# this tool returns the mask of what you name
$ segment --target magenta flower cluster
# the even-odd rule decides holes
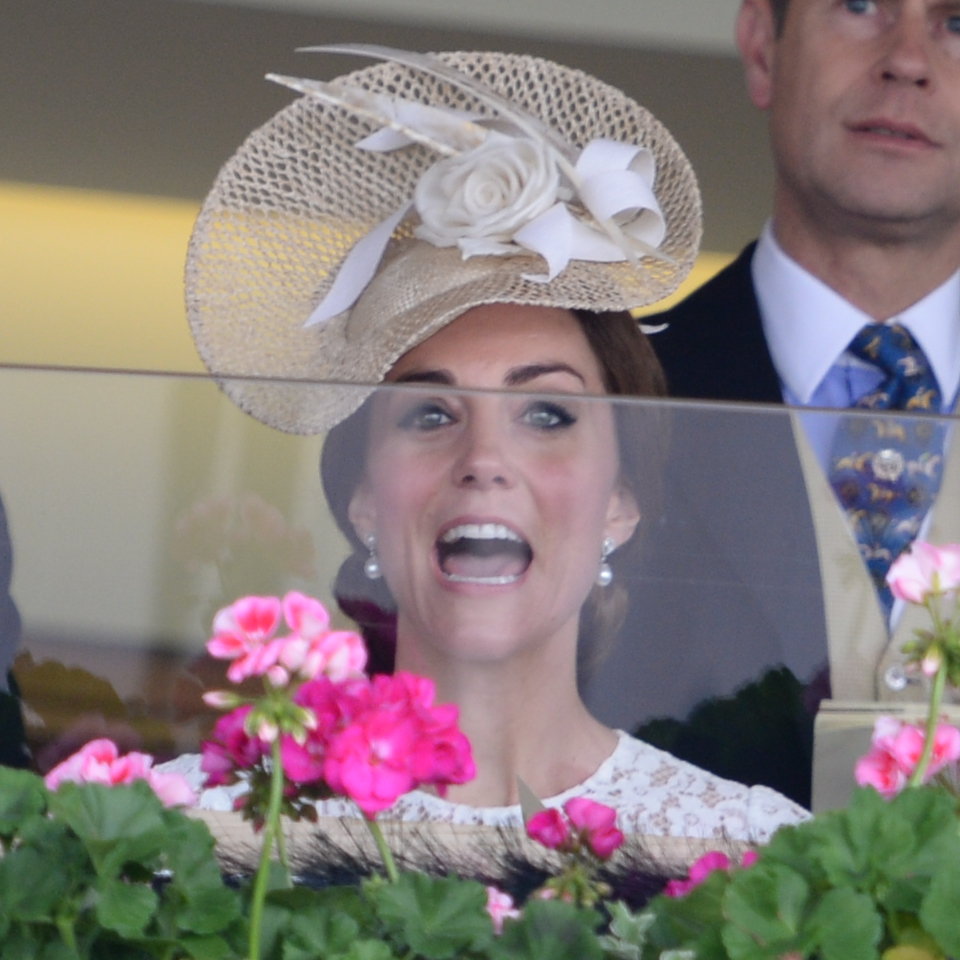
[[[435,686],[431,680],[405,672],[368,678],[361,673],[367,657],[362,639],[354,633],[330,629],[327,612],[319,602],[294,592],[283,598],[246,597],[220,612],[214,620],[214,635],[206,647],[212,656],[232,660],[227,676],[236,683],[254,675],[265,677],[269,696],[256,705],[238,705],[217,722],[211,740],[203,745],[202,765],[209,787],[236,782],[240,773],[262,763],[279,737],[279,756],[291,793],[310,783],[354,800],[368,819],[394,804],[402,794],[426,785],[443,795],[449,785],[466,783],[476,775],[469,742],[458,726],[458,707],[434,704]],[[206,697],[208,703],[227,707],[236,702],[230,694],[220,692]],[[277,638],[282,619],[291,633]]]

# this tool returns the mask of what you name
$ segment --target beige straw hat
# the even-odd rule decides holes
[[[411,54],[379,48],[342,46],[323,50],[366,53],[386,61],[326,83],[275,78],[305,93],[251,134],[220,172],[195,224],[185,269],[188,318],[201,358],[234,402],[257,419],[287,432],[322,433],[351,412],[361,400],[360,392],[308,389],[278,380],[377,384],[400,356],[473,306],[500,301],[606,312],[653,304],[676,290],[694,262],[701,234],[700,198],[692,168],[669,132],[640,104],[588,74],[534,57],[497,53]]]

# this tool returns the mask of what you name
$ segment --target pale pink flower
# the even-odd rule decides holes
[[[939,547],[924,541],[915,541],[909,550],[901,554],[892,564],[887,575],[887,582],[894,596],[906,601],[922,605],[930,595],[949,592],[960,587],[960,544],[950,544]]]
[[[284,618],[293,632],[308,640],[321,636],[329,632],[330,620],[327,610],[319,601],[296,591],[291,591],[286,594],[281,602]]]
[[[272,638],[280,624],[282,609],[280,600],[275,597],[248,596],[219,611],[214,618],[213,628],[214,636],[207,642],[207,650],[214,658],[233,660],[226,674],[231,682],[238,683],[251,676],[262,676],[275,665],[283,643]]]
[[[229,709],[238,705],[239,701],[237,695],[231,691],[215,690],[202,693],[202,701],[209,706],[216,709]]]
[[[492,920],[495,933],[499,936],[502,932],[505,919],[517,919],[520,915],[520,911],[516,908],[512,897],[494,886],[486,886],[487,900],[486,909]]]
[[[366,664],[367,652],[363,640],[357,633],[350,631],[329,631],[311,636],[293,634],[284,641],[278,660],[284,667],[306,679],[312,679],[320,675],[325,675],[336,681],[360,674]]]
[[[884,796],[890,797],[900,792],[916,769],[924,749],[925,731],[919,724],[905,723],[887,715],[876,719],[871,750],[856,763],[855,778],[860,785],[873,787]],[[930,760],[924,775],[925,782],[949,765],[960,760],[960,730],[948,723],[941,723],[936,727]]]
[[[193,805],[196,801],[196,797],[184,778],[177,774],[162,774],[152,769],[153,759],[150,755],[134,751],[121,756],[115,744],[108,739],[100,738],[89,742],[78,751],[48,772],[44,781],[49,790],[56,790],[63,782],[96,783],[111,786],[131,783],[138,780],[145,780],[165,805]]]
[[[565,849],[570,838],[570,829],[568,821],[561,811],[554,808],[547,808],[533,815],[526,823],[526,832],[533,839],[550,849]]]
[[[147,773],[146,780],[163,804],[168,807],[181,806],[195,806],[198,799],[196,794],[183,775],[173,772],[162,772],[151,768]]]
[[[907,776],[890,752],[878,747],[874,747],[856,762],[854,773],[856,781],[860,786],[873,786],[882,796],[892,797],[903,789],[907,781]]]
[[[573,826],[577,829],[583,841],[596,856],[602,859],[608,859],[623,843],[624,835],[616,826],[616,812],[613,808],[586,798],[576,797],[564,802],[564,810]]]

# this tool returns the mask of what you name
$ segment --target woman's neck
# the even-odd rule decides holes
[[[518,777],[538,796],[545,798],[563,792],[590,777],[615,748],[616,734],[591,716],[576,690],[575,663],[555,658],[546,663],[515,657],[503,662],[465,662],[448,659],[427,666],[404,657],[402,644],[398,651],[398,667],[431,676],[437,684],[437,701],[457,703],[460,711],[460,727],[470,739],[478,776],[468,784],[450,788],[447,796],[451,801],[477,806],[503,806],[518,803]]]

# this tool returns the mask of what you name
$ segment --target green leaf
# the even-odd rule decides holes
[[[38,921],[52,921],[61,907],[70,890],[69,878],[64,872],[51,866],[57,862],[35,848],[22,846],[11,851],[0,859],[0,912],[6,920]]]
[[[435,877],[414,873],[403,873],[395,883],[367,884],[364,889],[372,901],[390,937],[428,960],[446,960],[472,949],[479,949],[493,937],[492,921],[486,911],[486,891],[480,883],[452,877]]]
[[[0,836],[10,837],[18,833],[27,821],[43,814],[46,809],[48,793],[41,778],[29,771],[0,767]]]
[[[607,907],[610,918],[609,933],[601,937],[601,943],[606,953],[623,960],[638,960],[642,955],[642,950],[647,940],[647,934],[654,920],[654,915],[650,912],[635,913],[621,901],[615,901]]]
[[[927,931],[933,936],[946,955],[956,957],[960,956],[960,875],[960,866],[956,860],[943,863],[932,881],[929,892],[920,909],[920,919]]]
[[[100,784],[63,784],[50,798],[50,811],[64,820],[80,837],[89,852],[98,872],[108,875],[116,874],[124,863],[131,861],[154,869],[166,839],[163,816],[164,808],[149,786],[143,780],[131,784],[108,787]]]
[[[345,899],[338,888],[329,888],[319,891],[300,888],[271,895],[270,900],[271,909],[285,909],[288,915],[286,924],[282,928],[283,960],[313,960],[318,957],[328,958],[348,953],[361,934],[360,926],[348,910],[340,909]],[[359,891],[354,888],[345,892],[357,899]]]
[[[376,940],[361,940],[353,943],[347,952],[333,957],[324,957],[324,960],[395,960],[396,955],[387,944]],[[316,955],[310,959],[316,960]]]
[[[811,917],[811,926],[819,946],[819,954],[823,960],[876,960],[878,953],[877,947],[883,932],[883,923],[872,898],[847,888],[828,891],[817,906]]]
[[[99,896],[96,906],[96,914],[101,924],[108,929],[115,931],[123,937],[134,938],[143,934],[158,905],[157,896],[148,885],[124,883],[113,880],[105,880],[99,886]]]
[[[733,960],[756,960],[760,958],[777,957],[785,953],[802,950],[801,926],[809,908],[810,890],[804,878],[789,868],[761,861],[748,870],[734,875],[724,899],[724,906],[729,922],[722,930],[722,940]]]
[[[595,931],[600,919],[596,912],[559,901],[532,900],[527,902],[519,919],[505,924],[502,935],[493,939],[489,953],[491,960],[600,960],[604,955]]]

